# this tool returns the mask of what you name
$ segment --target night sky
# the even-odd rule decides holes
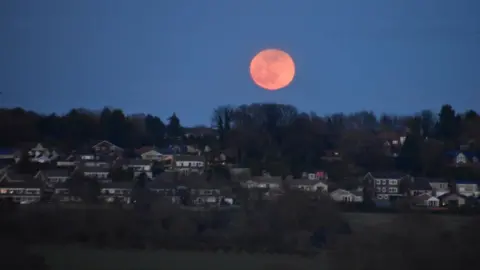
[[[185,125],[209,124],[213,109],[218,106],[269,102],[293,104],[303,111],[314,111],[320,115],[337,112],[347,113],[362,110],[403,114],[429,109],[438,110],[443,103],[451,103],[457,110],[480,109],[480,0],[472,0],[223,0],[0,0],[0,92],[0,105],[8,107],[19,106],[44,113],[64,113],[74,107],[100,109],[106,105],[121,108],[128,113],[151,113],[165,119],[175,111]],[[249,62],[258,51],[271,47],[286,50],[296,61],[297,75],[290,86],[275,92],[264,91],[252,83],[249,73]]]

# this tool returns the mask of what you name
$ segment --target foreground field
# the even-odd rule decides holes
[[[252,255],[244,252],[238,253],[178,251],[154,250],[120,250],[88,248],[70,245],[68,246],[37,246],[32,250],[44,256],[47,263],[52,270],[61,270],[65,269],[74,270],[148,270],[152,269],[179,270],[204,270],[229,269],[234,270],[238,269],[261,270],[307,270],[311,269],[322,270],[328,269],[325,258],[320,255],[313,258],[309,258],[291,255],[258,254]],[[394,224],[407,217],[396,214],[343,213],[352,228],[353,236],[342,236],[349,238],[364,235],[368,235],[377,229]],[[452,231],[468,221],[470,217],[439,215],[428,215],[433,224],[445,224],[444,228]]]
[[[171,270],[221,270],[225,269],[234,270],[271,270],[275,269],[282,270],[296,269],[303,270],[308,270],[312,269],[321,270],[327,269],[323,264],[319,257],[310,259],[296,256],[280,255],[252,255],[244,253],[201,252],[159,251],[110,250],[90,249],[73,246],[64,247],[58,246],[42,246],[34,248],[35,251],[45,256],[47,263],[52,270],[86,270]]]
[[[368,227],[385,226],[392,222],[394,222],[402,217],[401,214],[391,213],[358,213],[353,212],[349,213],[343,213],[343,215],[349,223],[353,229],[362,229]],[[445,225],[449,229],[455,229],[464,224],[473,218],[470,216],[451,215],[439,214],[425,214],[430,218],[440,223]]]

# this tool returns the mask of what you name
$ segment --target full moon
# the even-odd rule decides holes
[[[293,60],[290,55],[283,51],[278,49],[267,49],[260,52],[251,60],[250,67],[250,74],[255,84],[267,90],[273,91],[278,90],[287,86],[291,83],[295,75],[295,65]]]

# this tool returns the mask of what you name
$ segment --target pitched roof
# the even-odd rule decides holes
[[[416,190],[432,190],[432,188],[429,181],[428,182],[428,178],[418,177],[420,178],[415,178],[413,183],[411,189]]]
[[[369,172],[370,175],[375,178],[392,179],[400,179],[404,177],[408,176],[408,174],[402,172],[394,171],[387,171],[385,172]]]
[[[106,140],[103,140],[99,142],[92,146],[92,148],[98,147],[99,146],[103,144],[110,145],[108,146],[113,146],[120,150],[122,150],[122,148]]]
[[[426,193],[422,193],[424,194],[421,194],[412,198],[413,202],[416,203],[421,203],[425,202],[425,201],[430,199],[433,198],[438,199]]]
[[[445,193],[437,197],[440,199],[444,199],[445,197],[452,196],[457,196],[463,198],[467,198],[467,196],[461,194],[448,192],[449,193]]]
[[[332,194],[350,194],[351,192],[347,190],[343,189],[336,189],[333,191],[329,193]]]
[[[430,183],[448,183],[449,181],[448,179],[444,178],[424,178]],[[416,176],[415,180],[418,179]]]

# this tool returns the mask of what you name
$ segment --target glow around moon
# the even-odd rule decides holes
[[[260,52],[251,60],[250,67],[250,74],[255,84],[267,90],[272,90],[270,91],[278,90],[287,86],[291,83],[295,75],[295,63],[288,53],[278,49],[267,49]]]

